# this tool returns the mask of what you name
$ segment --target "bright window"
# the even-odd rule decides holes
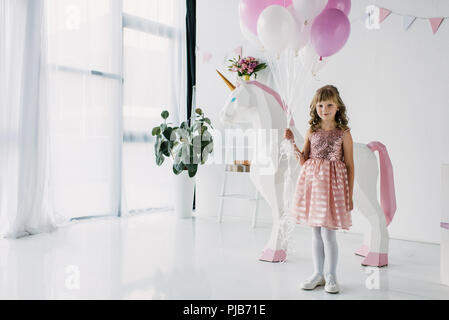
[[[162,122],[160,115],[162,110],[166,109],[170,111],[170,105],[173,100],[174,90],[172,74],[176,36],[177,31],[174,22],[173,0],[123,0],[124,22],[123,38],[124,42],[123,60],[124,76],[124,94],[123,113],[124,119],[123,172],[123,191],[127,209],[130,213],[159,209],[165,209],[172,206],[172,182],[173,174],[170,161],[166,160],[160,168],[155,164],[154,141],[150,130]]]

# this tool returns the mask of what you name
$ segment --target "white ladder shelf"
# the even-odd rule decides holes
[[[256,228],[256,223],[258,212],[259,202],[260,198],[260,194],[256,188],[254,196],[245,194],[226,194],[226,185],[229,175],[234,175],[245,176],[249,177],[250,172],[243,172],[229,171],[225,170],[224,175],[222,181],[221,192],[219,196],[218,222],[221,224],[223,215],[223,201],[226,199],[239,199],[251,201],[254,201],[255,203],[252,220],[252,228]]]

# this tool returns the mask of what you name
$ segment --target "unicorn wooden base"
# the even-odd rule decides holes
[[[388,264],[388,247],[389,237],[387,227],[392,220],[396,209],[392,166],[385,146],[379,142],[371,142],[367,144],[354,143],[355,180],[354,185],[354,204],[367,219],[371,228],[366,234],[363,244],[356,250],[355,254],[365,257],[361,264],[368,266],[384,266]],[[286,123],[286,114],[279,94],[270,88],[256,81],[249,81],[241,82],[237,88],[221,74],[220,75],[232,91],[220,113],[220,119],[224,125],[252,122],[252,129],[277,130],[277,141],[282,142]],[[284,174],[290,163],[296,164],[291,172],[293,181],[297,181],[300,169],[299,164],[292,153],[289,159],[278,161],[280,153],[280,143],[268,143],[270,152],[272,170],[267,170],[267,165],[261,166],[256,163],[251,165],[250,177],[255,186],[271,208],[273,221],[271,235],[259,259],[264,261],[279,262],[286,259],[287,251],[285,242],[282,238],[280,226],[280,222],[283,206]],[[296,128],[292,119],[290,127],[295,137],[295,142],[301,148],[305,140]],[[377,199],[378,163],[374,151],[379,151],[380,170],[381,204]]]

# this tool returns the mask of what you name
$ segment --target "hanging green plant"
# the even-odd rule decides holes
[[[183,121],[179,127],[171,127],[167,121],[169,113],[166,109],[160,114],[164,121],[162,124],[152,129],[152,134],[156,139],[154,147],[156,164],[160,167],[166,158],[171,158],[173,162],[173,171],[177,176],[184,170],[188,171],[189,177],[194,177],[198,169],[198,165],[206,163],[207,159],[213,150],[213,139],[208,129],[212,127],[210,119],[206,117],[200,108],[196,108],[195,113],[189,121]]]

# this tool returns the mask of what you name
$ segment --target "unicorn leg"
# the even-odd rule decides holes
[[[364,236],[364,240],[362,245],[357,249],[356,248],[355,254],[361,256],[366,257],[369,251],[369,244],[370,242],[369,233],[366,233]]]
[[[365,239],[363,245],[354,252],[359,255],[366,256],[361,265],[374,266],[383,266],[388,264],[388,233],[385,215],[381,208],[377,198],[378,193],[377,188],[377,179],[379,174],[377,157],[366,145],[359,144],[355,144],[355,161],[356,167],[355,171],[359,173],[355,175],[354,192],[354,203],[356,208],[365,216],[369,223],[370,228],[369,232],[365,235]]]
[[[278,222],[273,222],[271,234],[270,238],[268,242],[262,251],[262,253],[258,259],[262,261],[275,262],[280,262],[286,260],[287,250],[282,245],[282,241],[281,237],[279,220]]]
[[[262,194],[266,194],[265,198],[269,204],[272,209],[272,215],[273,221],[271,233],[270,238],[263,250],[259,260],[273,262],[280,262],[286,260],[287,250],[287,244],[283,241],[282,237],[280,221],[281,213],[281,204],[280,199],[282,199],[282,194],[283,188],[282,184],[275,184],[274,181],[272,183],[268,183],[264,184],[265,187]]]
[[[288,167],[288,163],[285,161],[281,161],[272,175],[258,174],[253,170],[250,176],[252,180],[260,192],[271,208],[273,224],[270,238],[263,250],[259,260],[273,262],[278,262],[286,260],[288,243],[282,231],[285,231],[284,220],[281,224],[281,215],[283,214],[284,204],[284,175]],[[290,173],[295,181],[299,171],[299,167],[295,167]],[[278,163],[278,161],[273,161],[273,163]]]
[[[376,266],[381,267],[388,264],[388,253],[389,237],[385,217],[376,199],[370,199],[362,192],[357,195],[357,204],[363,214],[367,219],[370,225],[370,230],[367,237],[368,242],[364,242],[361,248],[360,247],[355,253],[366,257],[361,264],[365,266]]]
[[[383,216],[371,215],[369,219],[371,226],[371,230],[370,237],[371,235],[369,251],[364,259],[361,264],[365,266],[376,266],[380,267],[388,265],[388,242],[389,236],[384,217]]]

